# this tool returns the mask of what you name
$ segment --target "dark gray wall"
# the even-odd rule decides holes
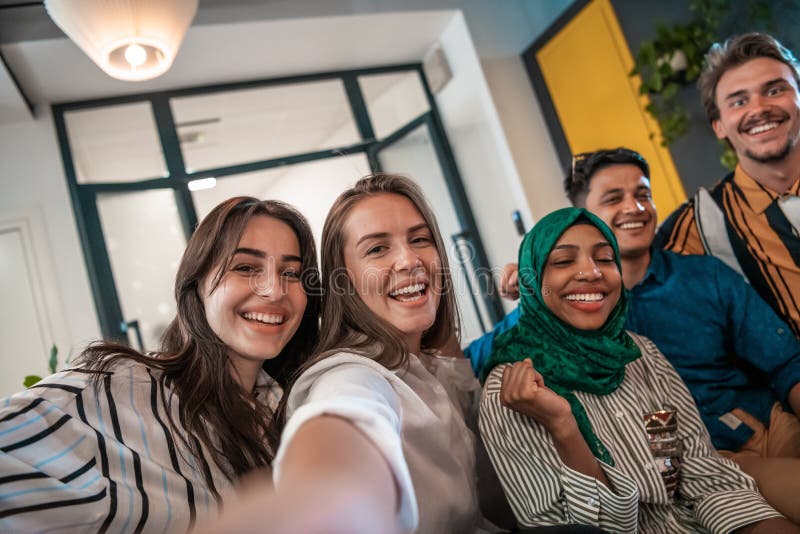
[[[691,125],[689,133],[669,147],[687,193],[690,197],[698,186],[710,186],[728,172],[719,162],[721,149],[706,118],[696,87],[689,85],[681,89],[678,100],[691,113]],[[689,9],[689,0],[650,1],[634,0],[610,0],[634,57],[642,41],[653,39],[659,22],[667,25],[689,22],[693,16]],[[726,36],[753,30],[766,31],[774,35],[797,54],[796,44],[800,41],[800,0],[774,0],[769,4],[770,20],[753,20],[748,15],[748,9],[753,2],[741,0],[731,0],[732,10],[723,21],[720,33]]]
[[[690,131],[687,135],[679,139],[669,147],[679,174],[683,182],[687,195],[691,195],[700,186],[709,186],[726,174],[725,168],[719,162],[720,149],[712,130],[706,119],[697,90],[692,84],[681,89],[678,100],[690,113],[691,119]],[[656,33],[656,28],[659,23],[667,25],[691,21],[691,14],[688,8],[689,0],[671,0],[667,2],[643,2],[639,0],[611,0],[624,34],[635,57],[642,41],[653,39]]]

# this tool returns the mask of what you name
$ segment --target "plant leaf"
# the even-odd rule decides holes
[[[663,85],[663,81],[661,76],[658,72],[654,72],[648,79],[648,85],[651,89],[651,91],[658,92],[662,90]]]
[[[50,354],[48,364],[49,369],[51,374],[56,373],[57,369],[58,360],[57,359],[58,350],[55,344],[53,344],[50,350]]]
[[[41,377],[37,375],[27,375],[24,379],[23,385],[25,388],[29,388],[37,383],[42,380],[42,377]]]
[[[678,90],[680,86],[674,82],[669,82],[665,87],[662,93],[663,98],[666,100],[670,100],[674,98],[677,94]]]

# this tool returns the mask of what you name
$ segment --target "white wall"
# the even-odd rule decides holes
[[[43,297],[46,293],[39,267],[38,258],[33,246],[33,228],[32,219],[40,221],[42,216],[36,212],[29,212],[12,218],[0,219],[0,302],[14,304],[0,307],[0,366],[15,371],[0,373],[0,396],[20,389],[23,377],[29,374],[42,376],[47,373],[47,356],[53,343],[59,343],[58,336],[48,315],[49,308]]]
[[[463,15],[458,12],[439,37],[455,77],[436,97],[437,102],[491,266],[499,266],[516,258],[519,239],[511,219],[512,210],[521,210],[526,228],[547,211],[566,203],[560,188],[561,173],[536,100],[517,56],[485,58],[481,65]],[[43,109],[36,120],[0,126],[0,219],[22,210],[41,212],[44,223],[38,241],[48,253],[52,269],[43,269],[52,289],[48,302],[63,320],[65,333],[60,348],[62,356],[78,352],[90,341],[99,337],[100,332],[55,135],[48,109]],[[2,372],[24,376],[30,370],[3,365]]]
[[[40,213],[43,229],[33,232],[43,286],[50,288],[45,298],[51,314],[62,319],[64,334],[56,334],[59,339],[59,358],[62,363],[67,354],[74,355],[82,349],[87,342],[99,337],[100,333],[76,226],[49,110],[38,110],[39,119],[0,126],[0,220],[15,217],[22,213]],[[17,358],[18,366],[3,365],[2,372],[19,375],[20,379],[31,371],[25,364],[25,358]],[[14,303],[2,302],[3,309],[13,307]],[[47,355],[42,353],[41,358],[46,362]],[[56,332],[63,328],[56,324]]]
[[[538,101],[531,85],[521,57],[516,56],[486,60],[482,62],[483,71],[490,88],[526,198],[534,219],[538,220],[553,210],[571,205],[563,189],[563,172]]]
[[[453,73],[453,78],[435,97],[477,224],[491,266],[498,267],[516,259],[518,247],[521,240],[512,221],[511,213],[519,209],[527,228],[532,225],[533,219],[503,130],[463,16],[459,12],[441,36],[441,44]]]

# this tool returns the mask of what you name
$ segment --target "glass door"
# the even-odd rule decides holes
[[[364,152],[354,154],[328,158],[228,176],[217,179],[213,187],[195,190],[191,194],[199,219],[203,218],[220,202],[234,196],[251,196],[262,199],[280,200],[289,204],[298,209],[307,219],[314,235],[319,255],[321,234],[324,222],[330,208],[341,192],[353,185],[357,179],[369,173],[371,169]]]
[[[337,195],[371,170],[404,173],[418,181],[433,205],[449,245],[448,252],[467,339],[479,335],[503,316],[501,307],[460,178],[421,65],[402,65],[176,90],[52,106],[53,114],[103,336],[146,350],[158,349],[159,339],[175,311],[172,285],[182,252],[197,223],[220,201],[235,195],[280,199],[296,206],[307,216],[319,244],[322,223]]]
[[[143,191],[98,193],[96,199],[98,212],[122,316],[119,327],[131,346],[147,351],[157,350],[160,345],[160,338],[175,315],[174,282],[186,241],[173,189],[152,189]]]

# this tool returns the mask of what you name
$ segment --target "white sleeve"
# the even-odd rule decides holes
[[[398,396],[387,375],[390,372],[374,367],[380,365],[362,357],[351,355],[329,357],[311,368],[301,376],[291,389],[287,407],[288,422],[282,433],[280,446],[273,463],[274,480],[277,487],[280,483],[282,461],[285,453],[298,429],[307,421],[323,415],[334,415],[348,420],[376,446],[391,468],[400,492],[400,504],[398,514],[398,526],[403,530],[414,530],[418,524],[418,510],[413,486],[402,448],[401,431],[402,410]]]

